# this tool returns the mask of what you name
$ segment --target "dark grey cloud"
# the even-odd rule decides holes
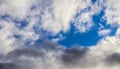
[[[39,64],[47,65],[47,61],[48,61],[52,60],[48,58],[50,58],[48,54],[49,53],[53,54],[54,55],[58,55],[54,53],[56,53],[60,50],[58,46],[57,48],[57,45],[51,42],[45,41],[38,46],[27,46],[21,47],[9,52],[6,54],[0,54],[0,69],[33,69],[34,65],[35,67],[37,62]],[[38,69],[42,69],[40,68],[35,68]],[[55,56],[52,58],[56,57],[58,56]]]
[[[90,54],[91,51],[89,47],[79,47],[67,48],[58,46],[58,45],[48,41],[47,41],[42,43],[38,46],[27,46],[19,48],[9,52],[10,53],[4,54],[0,54],[0,69],[35,69],[67,69],[90,69],[103,69],[102,66],[105,69],[109,69],[109,67],[113,68],[111,67],[114,66],[120,63],[120,53],[112,53],[111,55],[105,54],[107,55],[99,55],[98,54],[100,53],[94,52]],[[104,56],[107,58],[102,58]],[[102,54],[104,54],[103,52]],[[116,66],[118,67],[120,66]],[[119,68],[115,68],[117,69]]]
[[[88,48],[71,48],[69,49],[65,49],[62,55],[61,56],[61,60],[63,63],[64,64],[68,64],[66,65],[70,64],[74,64],[78,62],[81,62],[79,61],[83,59],[81,58],[84,58],[88,50]]]
[[[38,48],[20,48],[22,49],[17,49],[8,53],[7,56],[10,58],[17,58],[21,56],[35,57],[43,57],[44,55],[43,51],[41,50],[36,49]]]
[[[120,53],[114,53],[110,55],[109,54],[106,58],[106,61],[107,63],[112,65],[115,64],[120,64]]]
[[[28,47],[24,47],[17,49],[14,50],[6,54],[4,54],[0,55],[0,60],[1,62],[0,67],[1,67],[0,69],[20,69],[18,68],[25,69],[33,69],[32,67],[36,66],[36,62],[38,64],[42,64],[42,66],[46,67],[45,69],[49,67],[52,64],[57,64],[57,60],[58,62],[59,60],[60,64],[74,64],[78,61],[85,57],[86,53],[89,50],[86,48],[72,48],[68,49],[66,48],[62,48],[53,43],[49,42],[44,42],[38,46],[34,47],[36,46],[32,47],[33,46]],[[59,54],[59,52],[62,52],[62,54]],[[25,59],[20,57],[26,57]],[[54,62],[50,62],[53,60],[55,60]],[[42,69],[40,68],[35,68],[38,69]],[[51,54],[53,55],[50,55]],[[58,65],[59,67],[59,64]],[[63,67],[64,69],[64,66]]]
[[[54,43],[47,40],[45,40],[38,46],[41,48],[48,50],[55,50],[59,48],[57,47],[58,45]]]
[[[0,63],[0,69],[20,69],[16,64],[12,63]]]
[[[2,54],[0,57],[0,69],[33,69],[33,66],[35,66],[34,61],[37,61],[38,59],[38,58],[44,61],[45,59],[45,53],[41,50],[39,48],[39,50],[36,48],[31,47],[29,48],[25,48],[15,49],[15,50],[10,52],[6,54]],[[22,57],[24,58],[21,58]]]

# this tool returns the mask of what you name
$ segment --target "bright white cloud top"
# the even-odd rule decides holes
[[[120,0],[0,0],[0,69],[54,69],[119,69],[120,67],[120,30],[119,26],[120,24]],[[74,43],[71,48],[67,48],[67,46],[61,44],[58,42],[67,39],[66,41],[70,39],[65,36],[69,32],[73,32],[72,34],[70,33],[69,35],[72,39],[72,35],[79,33],[80,33],[81,36],[91,31],[92,29],[92,33],[88,33],[89,37],[100,37],[99,41],[94,45],[89,46],[85,46],[76,44],[76,47]],[[71,25],[75,27],[74,31],[70,31],[72,30]],[[93,32],[96,32],[95,36],[90,34],[94,34]],[[75,37],[79,39],[83,37]],[[50,39],[49,38],[49,37],[55,37]],[[39,44],[36,44],[37,40]],[[86,39],[88,39],[89,40],[90,39],[86,37]],[[86,42],[84,43],[88,43],[90,42]],[[65,42],[68,44],[70,43]],[[75,41],[77,40],[72,40]]]

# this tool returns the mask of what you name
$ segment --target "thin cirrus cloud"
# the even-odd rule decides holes
[[[89,0],[70,0],[72,1],[66,0],[15,0],[11,1],[7,0],[0,0],[0,53],[0,69],[53,69],[119,69],[120,67],[119,65],[120,61],[120,49],[119,51],[120,39],[119,25],[120,21],[119,19],[120,15],[119,14],[120,10],[119,5],[120,1],[118,0],[107,0],[109,1],[101,0],[92,0],[92,2]],[[92,34],[94,30],[95,32],[95,37],[98,36],[105,36],[99,40],[95,45],[93,45],[86,47],[82,46],[78,47],[80,45],[73,46],[72,44],[71,48],[67,48],[67,46],[63,46],[55,41],[53,42],[45,37],[51,36],[55,36],[62,32],[62,33],[67,34],[65,33],[71,32],[71,23],[75,28],[75,29],[72,34],[75,34],[79,32],[79,33],[84,35],[92,30]],[[62,34],[61,37],[57,38],[58,37],[54,38],[58,40],[65,40],[67,36],[65,38]],[[41,44],[36,44],[37,40]],[[67,38],[67,40],[73,38],[71,37],[72,38]],[[110,36],[110,33],[112,33],[112,36]]]

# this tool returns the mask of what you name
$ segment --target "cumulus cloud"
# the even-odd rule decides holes
[[[100,36],[107,36],[102,39],[101,39],[99,43],[95,46],[87,47],[79,47],[67,48],[60,45],[56,43],[52,43],[51,41],[45,41],[41,43],[38,45],[34,45],[34,42],[39,39],[42,39],[45,34],[42,32],[47,32],[47,34],[52,35],[50,34],[55,35],[63,31],[64,33],[68,31],[71,23],[82,33],[89,31],[94,25],[92,18],[92,16],[100,13],[104,6],[105,8],[105,14],[102,18],[106,18],[108,24],[115,23],[119,24],[120,20],[119,21],[120,16],[119,11],[120,13],[119,6],[120,1],[118,0],[111,0],[107,1],[101,0],[95,1],[97,2],[93,4],[90,0],[60,0],[11,0],[13,1],[7,0],[0,0],[0,52],[0,69],[119,69],[120,67],[119,65],[120,61],[120,52],[119,48],[120,42],[120,31],[119,26],[115,36],[108,36],[105,35],[109,35],[110,30],[101,30],[97,32]],[[58,40],[60,39],[55,38]]]
[[[34,41],[38,40],[43,35],[45,34],[42,34],[42,31],[47,31],[47,34],[50,33],[48,34],[52,33],[52,35],[55,35],[62,31],[67,32],[69,30],[70,24],[72,17],[73,16],[74,16],[76,12],[78,7],[79,7],[79,11],[80,10],[87,7],[86,6],[85,3],[87,2],[89,5],[89,1],[85,1],[74,0],[70,1],[68,0],[64,1],[54,0],[21,0],[22,1],[16,0],[11,1],[7,0],[0,0],[0,28],[1,36],[5,36],[3,37],[1,37],[0,42],[2,46],[1,45],[1,50],[5,51],[5,52],[9,51],[7,50],[13,47],[9,47],[12,46],[17,45],[21,46],[25,44],[27,42],[31,42],[28,44],[34,44]],[[80,4],[84,4],[81,6],[80,8]],[[7,43],[3,43],[6,42],[7,40]],[[6,33],[3,32],[6,31]],[[18,38],[20,39],[17,39]]]

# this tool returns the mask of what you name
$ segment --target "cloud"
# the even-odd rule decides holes
[[[20,69],[17,67],[18,66],[13,63],[0,63],[0,68],[3,69]]]
[[[72,48],[70,49],[65,49],[63,54],[61,56],[61,61],[63,61],[63,64],[67,65],[71,64],[69,65],[75,65],[80,62],[82,61],[82,58],[84,58],[86,54],[87,50],[88,52],[87,48]],[[81,61],[79,61],[80,59]],[[75,63],[74,64],[74,62],[75,62]]]
[[[47,35],[42,32],[47,32],[47,34],[51,35],[55,35],[62,31],[66,32],[70,29],[69,28],[72,21],[74,25],[79,31],[80,32],[85,32],[91,29],[92,26],[94,26],[92,19],[92,15],[99,14],[104,5],[105,9],[105,16],[108,24],[114,23],[118,23],[119,25],[119,17],[120,19],[119,10],[119,0],[111,0],[104,2],[104,0],[100,0],[95,3],[94,4],[89,1],[91,0],[70,0],[72,1],[66,0],[15,0],[11,0],[13,1],[5,0],[0,0],[0,52],[0,69],[119,69],[120,67],[119,65],[120,61],[119,62],[120,56],[120,52],[119,48],[120,42],[120,32],[119,28],[115,36],[106,36],[105,38],[101,39],[99,43],[95,46],[87,47],[75,47],[69,49],[60,45],[61,44],[53,43],[50,41],[45,41],[39,44],[38,46],[34,45],[34,42],[39,39],[43,39],[42,36]],[[98,32],[98,34],[103,35],[107,35],[109,32],[109,30],[103,30]],[[20,28],[23,22],[27,23],[27,25],[23,27],[25,28]]]
[[[6,68],[10,66],[14,68],[15,67],[22,69],[35,69],[33,68],[40,69],[49,69],[47,68],[56,69],[68,69],[66,68],[73,69],[106,69],[119,69],[119,53],[120,55],[119,47],[119,43],[116,39],[115,37],[108,37],[100,42],[97,46],[87,47],[74,47],[69,49],[64,47],[62,47],[53,43],[49,42],[44,42],[44,43],[40,45],[35,47],[35,46],[24,47],[16,49],[6,54],[1,55],[0,58],[1,68]],[[113,41],[114,39],[114,42],[111,41]],[[55,47],[57,48],[54,48]]]
[[[103,30],[101,30],[98,32],[99,36],[106,36],[110,34],[111,30],[107,29]]]
[[[2,1],[4,0],[2,0],[0,6],[1,10],[0,8],[0,15],[9,15],[14,18],[23,19],[27,16],[27,14],[29,11],[31,4],[32,6],[33,0],[20,0],[22,1],[16,0],[11,1],[7,0]]]
[[[34,40],[35,41],[43,37],[48,34],[51,35],[55,35],[62,31],[67,32],[69,29],[71,21],[76,13],[77,12],[77,8],[79,8],[79,10],[81,10],[87,7],[86,4],[86,2],[89,4],[89,1],[86,1],[73,0],[69,1],[69,0],[64,1],[54,0],[48,1],[50,0],[34,0],[36,1],[30,0],[20,0],[22,1],[16,0],[11,1],[7,0],[0,0],[0,34],[2,37],[0,38],[1,50],[3,52],[7,52],[13,49],[12,47],[14,46],[17,47],[18,45],[21,46],[28,42],[30,43],[28,44],[34,44]],[[42,31],[46,31],[47,33],[45,34],[44,35]],[[83,4],[81,7],[80,4]],[[5,30],[6,32],[6,33],[4,32]],[[84,18],[83,16],[82,18]],[[81,24],[80,25],[81,27]]]
[[[82,14],[77,17],[75,17],[75,20],[73,22],[74,26],[79,30],[79,32],[83,33],[90,30],[94,24],[93,25],[92,19],[91,15],[92,17],[92,12],[91,14],[90,10],[87,12],[80,13]]]
[[[1,47],[0,45],[0,51],[1,53],[6,52],[10,50],[14,49],[13,42],[14,44],[15,39],[11,37],[13,33],[12,34],[12,30],[16,27],[11,23],[13,22],[9,21],[8,22],[3,20],[0,20],[0,27],[1,25],[0,34],[1,37],[0,38],[0,43]],[[8,25],[8,23],[9,23],[9,24]]]
[[[119,19],[120,15],[119,13],[120,9],[120,6],[119,8],[120,1],[118,0],[113,1],[115,0],[110,0],[105,2],[107,3],[105,4],[106,6],[106,10],[105,11],[106,15],[105,15],[107,18],[107,23],[109,24],[114,23],[118,23],[119,25],[120,21]],[[117,14],[116,15],[116,13],[117,13]]]
[[[119,64],[120,62],[120,54],[118,53],[114,53],[110,55],[107,57],[107,61],[111,64],[109,65],[114,64]]]

